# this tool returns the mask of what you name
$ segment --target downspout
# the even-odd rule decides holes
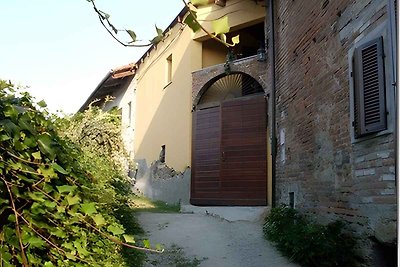
[[[274,16],[274,0],[265,0],[265,5],[268,10],[265,11],[268,12],[270,30],[269,33],[269,56],[271,64],[270,63],[271,87],[271,143],[272,177],[272,207],[276,207],[276,166],[277,148],[276,125],[276,88],[275,65],[275,38],[274,31],[275,33]]]
[[[392,87],[394,91],[395,100],[394,101],[395,103],[399,103],[400,99],[398,91],[398,76],[397,78],[398,70],[397,52],[398,42],[398,32],[396,14],[396,1],[390,0],[388,2],[388,9],[390,24],[391,42],[392,74]],[[398,118],[400,117],[400,113],[399,109],[398,104],[395,104],[395,114],[394,133],[397,138],[395,138],[395,154],[398,155],[400,149],[399,136],[399,125]],[[397,205],[400,205],[399,194],[398,187],[399,189],[399,158],[395,156],[395,168],[397,200]],[[399,223],[398,221],[397,227],[399,227]]]

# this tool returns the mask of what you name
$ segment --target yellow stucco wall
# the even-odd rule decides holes
[[[231,32],[262,22],[265,18],[265,7],[260,2],[256,3],[255,1],[245,0],[228,0],[225,7],[220,7],[216,5],[212,4],[198,8],[197,12],[198,18],[201,22],[202,26],[206,28],[210,32],[212,32],[212,27],[210,21],[221,17],[227,14],[230,27],[231,27]],[[208,40],[209,36],[203,31],[200,31],[193,35],[193,39],[203,42],[202,66],[204,68],[218,64],[224,63],[226,61],[227,49],[224,45],[212,40]],[[241,40],[245,41],[246,36],[241,36]]]
[[[227,49],[225,46],[213,40],[210,40],[202,43],[202,67],[204,68],[215,65],[223,63],[226,61]]]
[[[203,21],[201,24],[209,31],[212,32],[211,21],[222,17],[227,14],[228,18],[229,24],[232,30],[237,30],[252,25],[262,22],[264,20],[266,12],[262,1],[258,2],[249,0],[230,0],[226,2],[226,6],[222,7],[212,4],[197,9],[198,20]],[[203,40],[208,39],[207,33],[200,31],[195,34],[193,39],[198,40]]]
[[[201,69],[202,64],[201,53],[201,43],[192,40],[192,33],[188,26],[182,29],[182,25],[178,24],[169,32],[169,37],[150,53],[139,66],[138,72],[136,76],[137,82],[136,98],[137,96],[135,135],[135,160],[146,159],[148,164],[158,159],[162,144],[166,146],[166,165],[180,171],[184,170],[191,163],[191,130],[192,126],[191,109],[191,94],[192,82],[191,71]],[[172,81],[168,84],[168,63],[167,58],[172,55]]]
[[[203,50],[201,41],[209,39],[203,32],[193,33],[189,27],[185,27],[178,23],[170,30],[168,38],[162,42],[146,56],[139,66],[136,76],[137,83],[136,94],[136,111],[134,155],[136,160],[146,159],[147,165],[158,159],[162,145],[166,145],[166,164],[178,171],[183,171],[187,166],[191,166],[192,96],[192,72],[201,68],[224,62],[225,57],[224,48],[213,50],[205,45]],[[230,0],[224,9],[212,4],[198,9],[199,17],[210,19],[229,13],[230,24],[234,30],[262,21],[265,15],[265,9],[253,1]],[[172,80],[168,85],[168,64],[167,59],[172,54]],[[204,27],[210,27],[209,22],[204,22]]]

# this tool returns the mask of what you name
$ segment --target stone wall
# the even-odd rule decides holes
[[[384,133],[365,140],[355,140],[352,132],[351,101],[351,77],[350,73],[351,53],[355,43],[378,29],[382,29],[386,38],[386,44],[390,43],[388,22],[387,1],[376,0],[350,1],[339,0],[331,1],[276,1],[276,32],[277,124],[278,142],[276,182],[277,202],[289,204],[289,193],[294,193],[296,208],[316,215],[322,221],[329,221],[340,218],[350,223],[351,228],[361,235],[385,243],[393,243],[396,238],[396,217],[395,145],[393,131],[389,130]],[[389,52],[385,58],[391,58]]]
[[[171,204],[189,204],[190,184],[191,171],[189,167],[183,172],[178,172],[173,169],[168,167],[166,164],[159,161],[153,161],[149,167],[145,160],[136,161],[138,168],[135,177],[135,182],[134,189],[136,192],[154,200],[159,200]]]

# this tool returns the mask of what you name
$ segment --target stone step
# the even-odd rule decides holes
[[[271,207],[267,206],[238,207],[236,206],[229,207],[225,206],[201,206],[185,205],[181,205],[181,213],[190,213],[207,215],[217,217],[231,222],[234,221],[243,221],[258,222],[263,221],[265,217],[270,211]]]

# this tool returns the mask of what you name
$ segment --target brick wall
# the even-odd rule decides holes
[[[230,65],[231,72],[240,72],[248,74],[258,81],[263,88],[266,93],[269,93],[271,89],[268,80],[269,75],[268,66],[266,62],[259,62],[254,55],[253,57],[246,58],[233,61]],[[216,78],[225,75],[225,69],[224,64],[220,64],[214,66],[208,67],[192,73],[192,101],[194,106],[207,88],[206,84]]]
[[[388,18],[386,0],[364,1],[327,0],[291,1],[276,1],[276,35],[277,123],[278,142],[276,191],[278,203],[289,203],[289,192],[295,192],[295,204],[298,209],[317,214],[319,219],[327,221],[339,218],[346,220],[357,233],[363,236],[374,237],[383,242],[392,242],[396,237],[396,216],[395,153],[394,135],[390,133],[355,143],[351,136],[349,52],[356,42],[377,28],[387,24]]]

